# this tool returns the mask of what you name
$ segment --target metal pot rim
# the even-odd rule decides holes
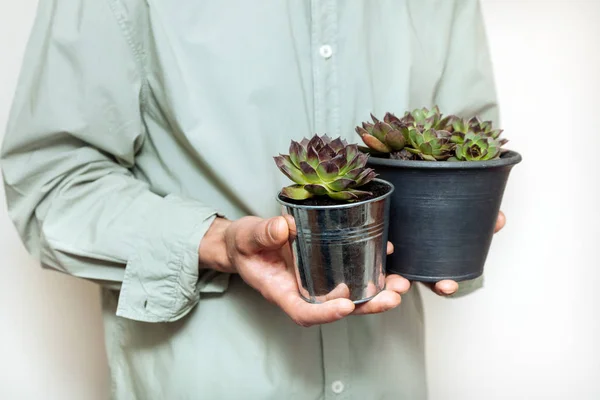
[[[276,200],[281,204],[291,208],[323,210],[328,209],[341,209],[362,206],[362,205],[374,202],[379,201],[388,197],[394,192],[395,188],[393,184],[387,181],[382,179],[377,178],[372,181],[375,181],[381,183],[388,186],[390,190],[384,194],[375,198],[370,199],[361,201],[335,205],[313,206],[298,204],[290,203],[280,198],[281,193],[280,191],[276,197]]]
[[[482,169],[502,167],[515,165],[522,161],[522,156],[515,151],[509,150],[498,159],[483,161],[435,161],[413,160],[400,160],[370,156],[368,159],[368,163],[375,166],[383,166],[395,168],[430,169],[454,169],[458,170],[469,169]]]

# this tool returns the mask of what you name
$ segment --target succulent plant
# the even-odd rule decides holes
[[[500,148],[502,144],[497,140],[491,137],[487,137],[481,133],[467,132],[464,137],[464,142],[461,144],[457,144],[455,150],[455,156],[452,160],[461,161],[482,161],[497,158],[501,152]]]
[[[441,161],[445,160],[462,161],[486,160],[496,158],[504,151],[500,148],[508,141],[499,137],[503,130],[493,128],[491,121],[482,121],[476,116],[469,119],[462,119],[454,115],[444,116],[436,105],[431,110],[425,107],[405,113],[401,119],[390,113],[386,113],[382,122],[372,115],[373,123],[365,122],[355,129],[368,148],[361,148],[362,151],[401,160],[409,160],[420,159],[430,161]],[[398,140],[398,131],[402,136],[405,141]]]
[[[395,151],[399,151],[403,149],[405,144],[405,139],[398,127],[390,124],[390,120],[387,114],[383,121],[379,120],[371,114],[371,117],[374,123],[364,122],[363,121],[362,126],[356,126],[356,131],[368,147],[379,153],[389,153]]]
[[[401,124],[405,126],[413,126],[421,129],[422,130],[432,128],[436,130],[452,131],[452,122],[458,117],[451,115],[444,117],[437,106],[435,106],[430,110],[427,108],[414,109],[411,113],[407,111],[400,121]]]
[[[490,121],[482,121],[476,116],[468,120],[458,118],[453,121],[452,128],[453,135],[451,141],[458,144],[463,144],[465,135],[469,132],[480,134],[485,137],[488,137],[494,139],[498,139],[503,130],[499,129],[493,129],[492,122]],[[502,144],[508,142],[504,139],[501,139]]]
[[[451,157],[455,146],[450,140],[451,136],[450,132],[431,128],[421,131],[414,127],[406,128],[406,133],[411,147],[406,147],[407,151],[417,155],[421,158],[428,161],[445,160]]]
[[[332,139],[327,136],[314,135],[310,140],[305,138],[300,142],[292,141],[289,150],[289,155],[281,155],[274,157],[277,167],[290,179],[296,183],[282,189],[281,195],[294,200],[303,200],[316,196],[327,196],[336,200],[351,201],[358,200],[373,193],[356,189],[368,183],[377,176],[373,169],[365,167],[369,155],[360,152],[357,145],[351,144],[340,138]]]

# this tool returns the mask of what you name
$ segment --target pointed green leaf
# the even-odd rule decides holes
[[[331,192],[327,193],[328,196],[333,199],[341,201],[347,201],[356,200],[358,197],[354,194],[349,191],[343,191],[341,192]]]
[[[391,150],[388,146],[379,140],[374,136],[367,134],[366,134],[361,137],[364,143],[369,147],[378,152],[385,153],[389,153]]]
[[[429,161],[436,161],[435,157],[434,157],[431,155],[421,153],[420,156],[423,159]]]
[[[338,192],[346,189],[350,186],[356,183],[357,182],[351,179],[341,178],[327,184],[327,187],[332,191]]]
[[[356,181],[358,177],[364,169],[365,168],[360,167],[351,170],[344,174],[343,178],[350,179]]]
[[[281,195],[288,198],[296,200],[303,200],[313,197],[312,193],[308,192],[302,185],[294,185],[292,186],[284,187],[281,192]]]
[[[422,143],[419,147],[419,150],[423,153],[427,155],[431,155],[433,153],[433,149],[431,143],[427,142],[424,142],[426,143]]]
[[[453,133],[450,140],[454,143],[461,144],[464,142],[464,134],[459,132],[454,132],[456,133]]]
[[[345,147],[344,152],[346,159],[347,163],[349,163],[353,161],[356,156],[360,153],[358,146],[354,144]]]
[[[388,125],[380,121],[375,124],[371,134],[377,138],[379,140],[383,142],[384,141],[385,133],[384,129],[386,129],[385,127],[390,125]]]
[[[398,151],[404,148],[405,144],[405,140],[402,134],[399,130],[391,130],[393,131],[388,132],[385,138],[385,143],[393,150]]]

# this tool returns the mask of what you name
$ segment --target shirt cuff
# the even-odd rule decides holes
[[[227,289],[229,275],[211,271],[199,272],[198,259],[198,250],[200,242],[214,220],[217,216],[217,212],[195,201],[170,195],[165,197],[161,208],[149,215],[145,225],[144,240],[127,263],[119,297],[117,316],[145,322],[170,322],[182,318],[198,303],[201,292],[220,293]]]

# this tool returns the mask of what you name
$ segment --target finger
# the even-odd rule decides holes
[[[385,289],[374,297],[374,298],[367,302],[357,305],[355,311],[354,309],[353,315],[357,315],[372,314],[381,313],[387,311],[396,307],[401,303],[401,298],[400,294],[394,291]]]
[[[294,216],[288,215],[290,214],[286,214],[282,216],[284,217],[284,218],[288,224],[289,233],[289,237],[290,239],[294,239],[297,235],[297,230],[295,221],[293,217]]]
[[[389,255],[393,253],[394,249],[394,247],[392,243],[388,241],[387,244],[387,255]]]
[[[289,229],[288,224],[285,218],[280,216],[267,219],[254,218],[245,220],[243,225],[238,231],[236,237],[236,244],[240,252],[246,254],[257,253],[261,251],[278,249],[282,247],[287,243],[289,236]]]
[[[433,287],[433,291],[437,294],[441,296],[446,296],[454,294],[458,289],[459,287],[458,283],[454,281],[450,280],[444,280],[437,282]]]
[[[495,229],[495,233],[499,231],[505,226],[506,222],[506,218],[505,214],[501,211],[500,211],[497,219]]]
[[[350,297],[350,290],[348,286],[344,283],[341,283],[338,285],[331,291],[325,295],[323,301],[327,301],[339,298],[344,298],[349,299]]]
[[[311,304],[300,298],[297,293],[288,292],[283,298],[276,302],[296,324],[306,327],[333,322],[343,318],[353,312],[355,308],[354,303],[348,299],[338,299],[330,300],[320,304]]]
[[[400,294],[405,294],[410,289],[411,285],[410,281],[403,277],[395,274],[391,274],[386,277],[386,290],[391,290]]]

